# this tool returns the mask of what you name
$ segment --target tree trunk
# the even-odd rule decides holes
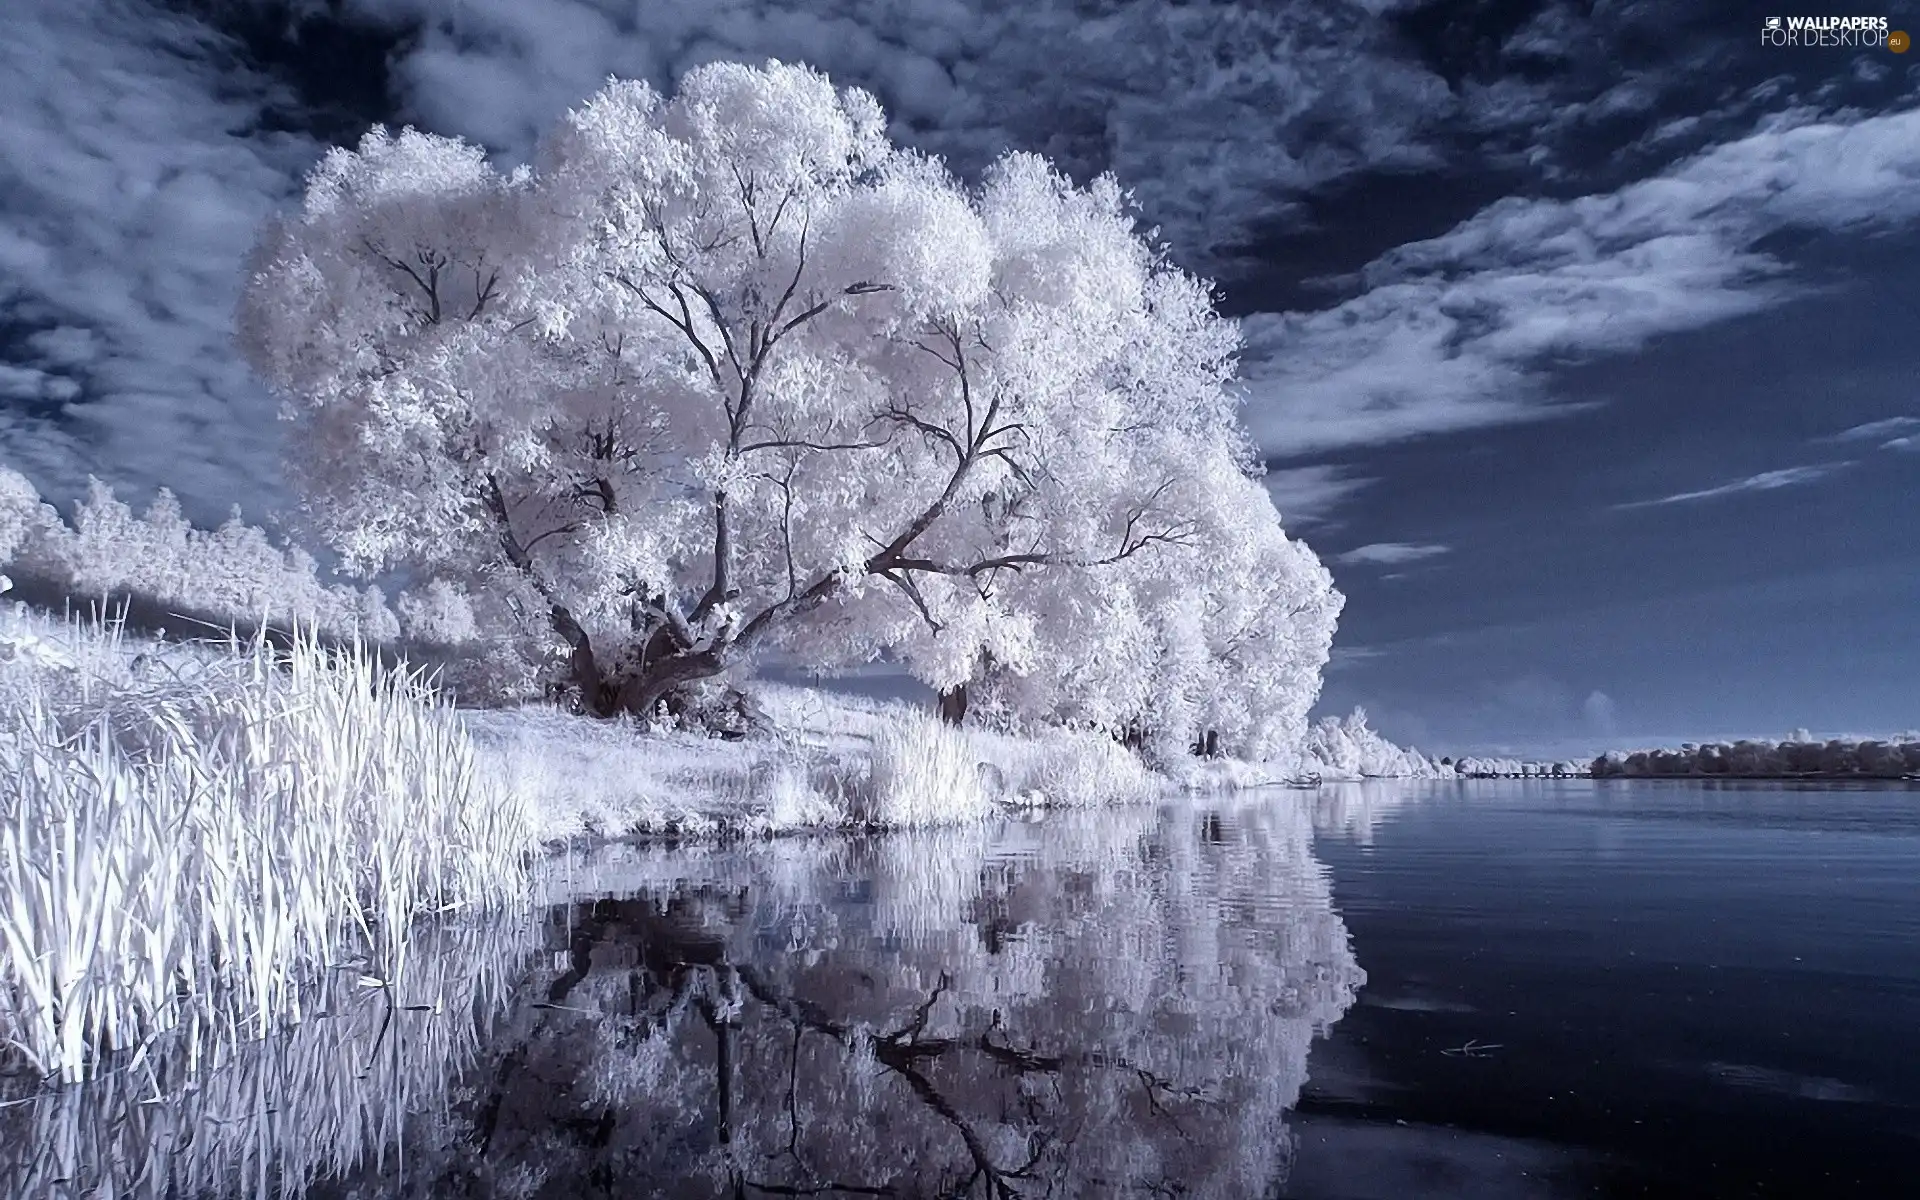
[[[550,622],[553,629],[569,646],[569,672],[572,684],[578,692],[582,709],[589,715],[602,717],[612,715],[611,706],[612,699],[591,646],[590,638],[565,606],[555,603],[550,606]]]
[[[958,727],[963,724],[968,711],[969,699],[967,685],[963,683],[939,693],[937,710],[940,718],[945,724]]]
[[[714,649],[673,655],[652,663],[638,675],[622,680],[613,688],[613,712],[630,714],[645,719],[653,718],[660,703],[681,687],[717,676],[725,669],[726,663]]]
[[[648,659],[648,667],[633,676],[609,675],[597,661],[589,636],[564,606],[554,604],[550,613],[552,627],[570,647],[569,662],[570,682],[578,694],[582,711],[590,716],[608,718],[624,714],[653,719],[660,704],[681,687],[722,674],[727,664],[720,652],[710,647],[696,652],[672,652]],[[653,651],[661,643],[658,638],[648,648]]]

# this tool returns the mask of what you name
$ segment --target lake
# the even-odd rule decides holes
[[[1312,1058],[1310,1078],[1292,1123],[1301,1145],[1288,1193],[1307,1197],[1920,1195],[1920,790],[1901,785],[1578,780],[1465,784],[1414,792],[1385,819],[1316,841],[1316,856],[1333,871],[1335,900],[1370,982]]]
[[[418,1197],[1100,1196],[1447,1197],[1882,1195],[1920,1192],[1920,791],[1904,786],[1573,780],[1344,785],[1001,821],[985,827],[866,838],[793,838],[725,846],[616,846],[551,865],[530,918],[429,932],[391,992],[344,971],[299,1030],[196,1067],[178,1046],[96,1084],[0,1108],[0,1186],[7,1195]]]

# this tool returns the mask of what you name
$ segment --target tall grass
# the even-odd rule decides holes
[[[993,802],[983,785],[980,761],[971,740],[963,733],[929,716],[913,715],[883,724],[873,736],[869,785],[852,793],[851,818],[857,823],[883,827],[932,826],[980,820],[993,812]]]
[[[1139,757],[1102,733],[1051,728],[1020,736],[984,730],[968,731],[979,759],[993,764],[1003,782],[1008,799],[1029,807],[1073,808],[1102,807],[1148,803],[1168,793],[1170,780],[1149,768]]]
[[[406,968],[409,927],[422,915],[524,902],[528,821],[511,796],[476,770],[472,743],[418,672],[383,667],[362,648],[329,649],[304,632],[284,651],[265,643],[120,655],[117,630],[71,626],[65,654],[14,655],[0,671],[0,1043],[45,1077],[86,1079],[113,1055],[142,1050],[164,1032],[179,1029],[190,1043],[247,1041],[301,1019],[315,983],[344,962],[376,984],[394,981]]]

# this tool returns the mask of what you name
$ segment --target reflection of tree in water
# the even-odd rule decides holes
[[[897,1196],[1262,1195],[1283,1180],[1291,1147],[1281,1118],[1300,1091],[1311,1035],[1343,1012],[1362,978],[1309,847],[1309,817],[1293,805],[1210,814],[1172,809],[1057,817],[1038,825],[848,842],[786,842],[727,852],[640,857],[625,864],[625,895],[555,907],[549,933],[555,953],[429,1158],[441,1165],[408,1181],[414,1195]],[[389,1179],[362,1194],[393,1194]]]
[[[1405,807],[1440,796],[1454,794],[1459,786],[1455,780],[1404,779],[1323,784],[1312,793],[1315,829],[1321,833],[1341,835],[1360,845],[1373,846],[1377,830],[1391,820]]]

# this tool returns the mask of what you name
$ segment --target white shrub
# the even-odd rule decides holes
[[[1388,741],[1370,727],[1365,709],[1357,708],[1344,719],[1330,716],[1321,719],[1309,729],[1301,748],[1301,769],[1305,772],[1338,779],[1402,777],[1429,777],[1453,773],[1444,770],[1417,750],[1401,748]]]
[[[473,606],[464,586],[436,578],[423,588],[403,591],[396,602],[400,628],[410,640],[444,646],[461,646],[476,641],[479,635]]]
[[[77,594],[93,596],[128,593],[224,620],[248,624],[264,621],[306,624],[329,636],[383,642],[397,638],[401,627],[379,588],[325,583],[314,558],[296,547],[277,543],[266,531],[242,521],[238,512],[215,530],[198,530],[185,518],[175,497],[164,489],[139,517],[103,483],[93,479],[86,497],[75,506],[70,528],[50,506],[40,505],[29,484],[15,473],[0,467],[0,564],[16,553],[53,582]]]
[[[43,503],[30,481],[14,470],[0,465],[0,567],[6,566],[35,539],[44,535],[45,530],[59,525],[57,513],[50,506]]]

